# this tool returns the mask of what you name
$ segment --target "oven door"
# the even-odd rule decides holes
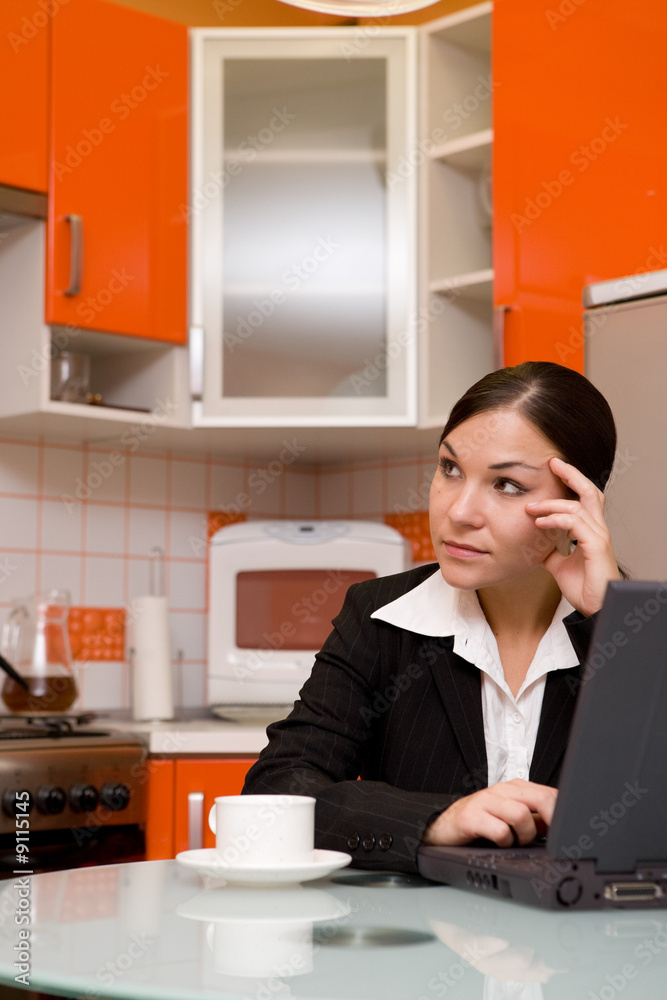
[[[107,826],[92,831],[90,827],[53,830],[41,830],[30,833],[27,863],[19,859],[27,855],[17,850],[17,839],[15,834],[0,834],[0,879],[13,878],[27,869],[34,874],[43,872],[98,865],[145,860],[145,835],[144,826],[139,824],[129,824],[122,826]]]

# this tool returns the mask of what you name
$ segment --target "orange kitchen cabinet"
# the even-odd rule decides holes
[[[667,31],[664,0],[648,0],[638,8],[620,0],[591,0],[543,5],[530,0],[495,0],[493,11],[494,151],[494,299],[496,307],[509,306],[505,316],[505,365],[533,358],[552,360],[583,370],[581,293],[584,284],[666,266],[667,173],[664,142],[660,130],[667,101],[667,78],[664,72]]]
[[[176,761],[149,758],[145,766],[145,772],[147,776],[147,817],[145,834],[146,842],[146,860],[152,860],[174,858],[174,780]]]
[[[50,155],[46,321],[178,343],[186,341],[187,64],[187,27],[103,0],[69,0],[52,19]]]
[[[233,760],[179,760],[176,765],[174,815],[174,849],[175,853],[188,849],[188,795],[192,792],[204,792],[203,814],[204,848],[215,847],[215,837],[208,825],[208,814],[217,796],[240,794],[246,774],[255,760]]]
[[[189,848],[188,833],[188,796],[195,791],[204,794],[203,808],[204,847],[215,847],[215,838],[208,826],[208,814],[216,796],[240,794],[247,773],[255,759],[218,759],[149,760],[148,765],[150,772],[148,788],[148,815],[146,833],[146,851],[148,860],[172,858],[178,853]]]
[[[32,0],[6,0],[0,6],[0,36],[3,40],[3,55],[0,61],[0,92],[3,96],[0,106],[0,183],[46,193],[48,180],[47,125],[47,107],[48,38],[51,19],[44,6]]]

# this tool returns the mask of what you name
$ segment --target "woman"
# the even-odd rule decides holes
[[[605,398],[581,374],[549,362],[530,362],[489,374],[473,386],[454,407],[440,439],[439,464],[432,483],[429,507],[432,538],[438,563],[353,586],[289,718],[269,727],[269,744],[247,776],[244,793],[289,792],[316,796],[316,847],[351,852],[355,866],[414,871],[419,843],[462,845],[482,836],[502,846],[529,842],[552,817],[560,768],[574,708],[581,666],[608,581],[620,577],[603,513],[603,493],[613,463],[617,433]]]

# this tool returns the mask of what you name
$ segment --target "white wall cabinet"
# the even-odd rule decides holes
[[[261,425],[278,420],[287,425],[442,425],[455,398],[494,365],[492,334],[491,185],[491,3],[485,3],[416,29],[374,28],[371,37],[349,29],[294,32],[197,30],[193,34],[192,304],[195,368],[194,426]],[[416,50],[419,54],[419,128],[415,131]],[[419,252],[418,303],[414,296]],[[420,191],[418,216],[415,197],[418,178]]]
[[[396,187],[386,183],[416,137],[416,38],[414,30],[387,28],[363,39],[351,29],[193,30],[191,277],[193,338],[201,337],[201,399],[194,402],[194,426],[255,425],[416,425],[416,304],[415,177]]]

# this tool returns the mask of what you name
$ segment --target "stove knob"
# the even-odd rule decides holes
[[[103,785],[100,795],[100,801],[102,805],[114,812],[122,811],[129,805],[131,794],[130,788],[122,782],[108,782]]]
[[[37,789],[36,798],[37,809],[44,815],[56,815],[63,812],[67,803],[67,797],[65,792],[62,788],[55,786],[43,786]]]
[[[31,811],[33,803],[32,795],[27,790],[17,791],[4,790],[2,794],[2,810],[7,816],[14,817],[25,816]]]
[[[91,785],[75,785],[70,789],[69,796],[71,808],[76,812],[93,812],[99,803],[99,796],[96,788]]]

